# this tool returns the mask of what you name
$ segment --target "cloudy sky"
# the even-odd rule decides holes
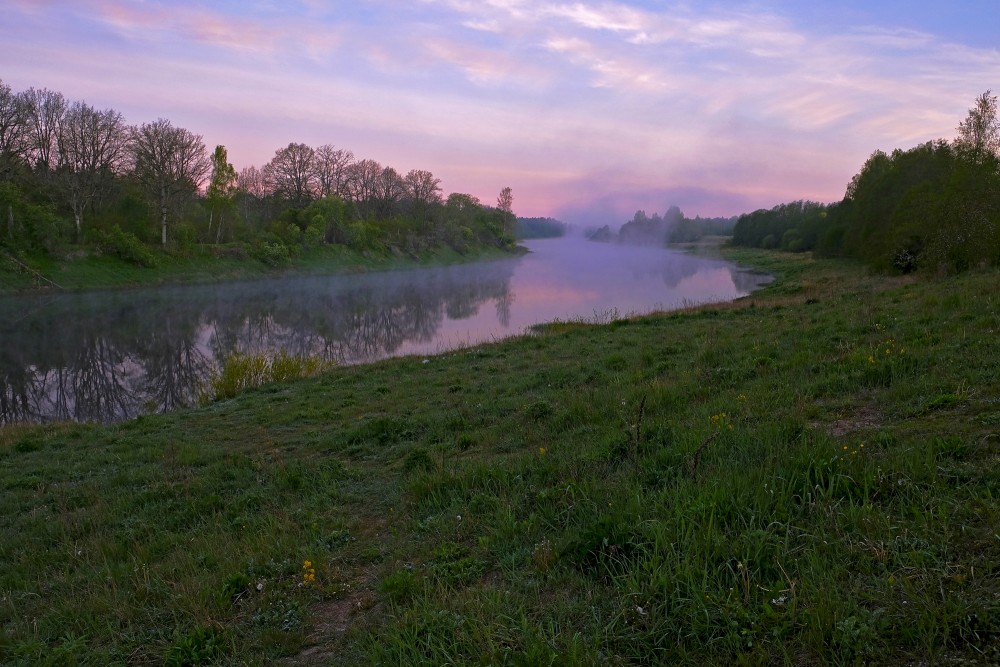
[[[399,170],[427,169],[440,178],[445,192],[468,192],[491,204],[502,187],[512,186],[518,215],[549,215],[580,224],[621,224],[637,209],[661,212],[674,203],[690,216],[731,215],[796,199],[835,200],[872,150],[910,147],[933,138],[952,138],[978,93],[1000,89],[1000,7],[997,0],[757,0],[753,1],[633,0],[604,1],[510,0],[3,0],[0,78],[14,89],[49,88],[97,107],[118,109],[134,125],[162,117],[203,136],[207,147],[224,144],[237,168],[262,165],[287,143],[332,144]]]

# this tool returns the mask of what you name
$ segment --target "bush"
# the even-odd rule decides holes
[[[252,256],[266,265],[275,268],[285,267],[290,263],[291,259],[288,247],[281,243],[264,241],[254,245],[251,252]]]
[[[157,266],[157,260],[149,248],[145,246],[139,238],[116,225],[108,232],[96,231],[95,235],[98,248],[103,253],[114,256],[135,265],[146,268],[151,268]]]

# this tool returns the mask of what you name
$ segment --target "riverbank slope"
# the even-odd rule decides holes
[[[727,257],[777,275],[775,284],[738,302],[598,324],[567,322],[541,327],[535,335],[425,358],[406,358],[340,369],[295,384],[273,385],[197,410],[141,418],[118,426],[6,427],[0,434],[0,659],[8,665],[68,662],[167,664],[554,664],[990,664],[1000,658],[1000,471],[1000,376],[996,346],[1000,317],[996,270],[937,280],[873,276],[853,262],[727,248]]]
[[[351,273],[395,270],[425,266],[458,264],[507,257],[525,252],[520,246],[507,250],[487,245],[460,253],[449,247],[434,248],[418,254],[398,252],[358,252],[341,245],[322,246],[303,251],[277,265],[271,265],[253,258],[240,245],[195,247],[183,253],[151,252],[155,265],[143,266],[112,255],[102,254],[89,249],[59,257],[16,258],[0,252],[0,295],[46,291],[108,289],[154,286],[172,284],[195,284],[257,279],[288,275]]]

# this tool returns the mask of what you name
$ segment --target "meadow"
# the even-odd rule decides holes
[[[521,337],[441,354],[329,369],[293,382],[267,384],[189,411],[146,416],[118,425],[5,426],[0,432],[0,661],[9,665],[142,664],[854,665],[995,664],[1000,661],[1000,456],[999,273],[993,269],[946,277],[878,276],[854,261],[745,249],[726,249],[727,257],[776,275],[774,284],[738,302],[600,322],[554,322]]]

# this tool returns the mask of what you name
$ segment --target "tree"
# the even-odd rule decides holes
[[[260,223],[265,216],[265,206],[268,193],[268,188],[265,177],[262,171],[254,166],[249,166],[240,171],[237,181],[237,194],[241,202],[241,208],[243,216],[244,224],[249,224],[254,218]]]
[[[977,98],[974,106],[970,109],[967,118],[957,127],[959,134],[954,143],[959,152],[968,156],[975,163],[982,163],[989,157],[1000,157],[1000,120],[997,115],[997,96],[990,95],[991,91],[987,90]]]
[[[349,176],[349,168],[355,158],[351,151],[342,149],[336,149],[331,145],[327,144],[315,149],[315,163],[316,179],[320,198],[337,195],[343,198],[347,196],[347,188]]]
[[[69,105],[61,93],[45,89],[30,88],[24,94],[29,106],[29,112],[31,137],[30,146],[35,168],[45,172],[54,167],[59,158],[53,159],[52,151],[58,151],[57,143],[61,126]]]
[[[413,203],[428,205],[440,203],[442,190],[440,186],[440,179],[435,178],[431,172],[424,170],[414,170],[408,172],[404,179],[404,184],[407,196]]]
[[[376,198],[380,180],[382,176],[383,168],[377,161],[370,159],[365,159],[350,165],[349,186],[349,196],[357,208],[361,216],[367,220],[375,214]]]
[[[226,148],[221,145],[217,145],[211,158],[212,168],[211,176],[206,195],[210,210],[209,234],[217,217],[216,243],[221,241],[224,222],[225,211],[233,206],[233,196],[236,186],[238,177],[233,165],[229,163]]]
[[[160,212],[162,245],[166,246],[168,221],[171,208],[175,209],[189,197],[195,194],[212,167],[201,136],[182,128],[175,127],[166,119],[159,119],[152,123],[144,124],[134,132],[131,145],[136,177],[145,187],[151,200]]]
[[[95,202],[112,181],[116,173],[121,171],[126,155],[127,134],[125,122],[121,114],[113,110],[100,111],[81,102],[76,102],[66,111],[59,125],[56,141],[58,148],[58,160],[57,176],[67,202],[73,212],[77,241],[82,239],[82,223],[85,210]]]
[[[14,173],[24,162],[29,144],[29,124],[30,108],[26,97],[22,94],[15,94],[11,88],[0,80],[0,180],[5,180],[12,177]]]
[[[403,179],[393,167],[384,167],[375,182],[375,198],[377,214],[386,219],[397,213],[398,206],[407,191]]]
[[[512,190],[509,186],[502,189],[497,201],[498,205],[498,209],[503,215],[502,222],[504,234],[511,240],[514,238],[516,219],[512,206],[513,202],[513,197]]]
[[[274,193],[284,198],[297,208],[305,207],[314,197],[316,190],[316,158],[314,149],[302,143],[290,143],[287,147],[277,150],[273,158],[263,169],[267,182]]]

